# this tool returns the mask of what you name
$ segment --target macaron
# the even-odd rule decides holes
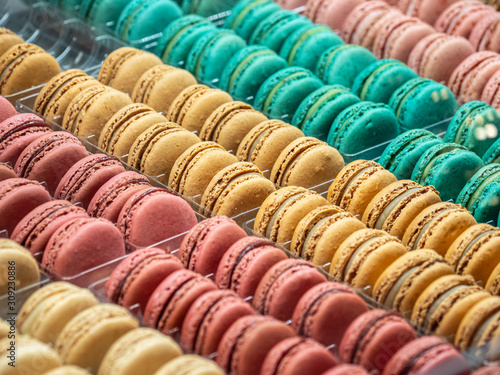
[[[20,178],[12,178],[0,182],[0,230],[6,230],[8,235],[12,234],[14,229],[23,218],[34,209],[40,205],[50,201],[51,197],[45,188],[39,182]]]
[[[390,309],[393,309],[401,313],[404,317],[410,318],[416,302],[423,291],[434,281],[443,276],[453,274],[453,269],[442,257],[432,250],[423,249],[409,252],[408,252],[397,259],[391,264],[385,270],[378,279],[373,290],[373,296],[376,301]]]
[[[104,154],[94,154],[86,157],[75,163],[66,173],[62,178],[57,187],[54,196],[57,199],[65,199],[75,204],[79,202],[86,211],[90,202],[95,194],[104,183],[120,173],[125,172],[125,168],[117,158],[108,156]]]
[[[272,50],[264,46],[254,45],[240,49],[227,63],[222,72],[219,86],[222,90],[226,91],[234,98],[252,104],[259,89],[266,79],[278,71],[287,67],[287,62]]]
[[[124,7],[128,4],[129,0],[121,0],[117,1],[109,0],[84,0],[79,2],[80,7],[79,12],[81,16],[91,22],[101,25],[109,25],[110,28],[114,28]]]
[[[368,311],[368,307],[361,297],[356,294],[354,290],[341,283],[335,282],[325,282],[317,285],[308,290],[300,299],[295,308],[292,320],[292,327],[299,336],[310,338],[327,347],[334,347],[336,352],[337,351],[345,332],[351,323],[359,316]]]
[[[344,109],[336,118],[333,123],[328,134],[327,141],[329,145],[335,148],[343,155],[352,155],[393,139],[399,134],[398,120],[393,111],[385,104],[362,101]]]
[[[136,103],[142,103],[152,108],[158,112],[163,114],[167,113],[172,103],[179,94],[185,89],[190,86],[197,84],[197,82],[193,75],[187,71],[182,69],[176,69],[171,66],[162,64],[154,66],[145,72],[136,83],[131,93],[132,100]]]
[[[211,17],[222,13],[229,12],[238,2],[238,0],[211,1],[186,0],[182,0],[182,7],[185,13],[197,14],[206,17]]]
[[[17,178],[17,175],[11,165],[6,163],[0,162],[0,181],[2,181],[11,178]]]
[[[20,333],[24,335],[28,335],[42,342],[55,344],[59,335],[65,326],[70,320],[81,312],[99,303],[96,297],[88,290],[80,288],[65,282],[53,282],[37,290],[29,296],[19,312],[17,323],[17,327]]]
[[[500,208],[498,181],[497,177],[500,171],[500,165],[496,164],[489,164],[480,169],[465,183],[456,200],[456,203],[460,204],[467,208],[478,222],[488,222],[492,220],[496,222]]]
[[[201,199],[201,206],[206,216],[217,215],[225,215],[230,217],[234,217],[254,209],[259,208],[266,198],[276,190],[275,185],[263,175],[259,168],[252,163],[244,162],[239,162],[230,165],[224,168],[214,175],[204,192]]]
[[[361,366],[350,364],[340,364],[323,373],[322,375],[368,375],[368,372]]]
[[[369,65],[357,75],[352,85],[352,92],[358,96],[364,101],[371,101],[377,103],[384,103],[388,104],[393,93],[404,84],[410,80],[419,76],[407,66],[401,62],[393,59],[383,59]]]
[[[162,249],[152,247],[135,251],[121,261],[111,274],[105,285],[105,296],[110,301],[126,308],[138,308],[143,313],[150,296],[159,284],[167,277],[174,272],[183,268],[181,262],[174,255],[165,253]]]
[[[58,227],[50,238],[45,249],[41,265],[49,272],[60,277],[70,277],[75,276],[108,262],[121,257],[125,255],[125,245],[120,231],[110,222],[104,219],[90,218],[79,218],[64,223]]]
[[[432,249],[444,257],[452,243],[466,230],[476,224],[476,220],[464,207],[448,202],[441,202],[430,206],[423,210],[411,223],[408,227],[403,237],[403,243],[411,250],[421,249],[425,248]]]
[[[42,48],[36,45],[28,43],[20,43],[12,46],[1,55],[0,60],[0,72],[1,76],[0,83],[0,95],[11,95],[45,83],[60,72],[60,67],[56,59]]]
[[[191,306],[197,298],[206,293],[217,289],[214,283],[210,280],[194,272],[187,270],[178,270],[163,280],[153,292],[147,303],[144,314],[143,322],[149,326],[157,329],[163,333],[172,335],[179,334],[181,328],[185,318]]]
[[[185,354],[170,361],[161,367],[155,374],[158,375],[173,375],[182,374],[186,375],[193,372],[200,372],[207,375],[223,375],[224,373],[212,360],[206,359],[196,355]]]
[[[287,255],[270,241],[259,237],[251,236],[246,236],[233,243],[226,251],[220,261],[215,277],[216,284],[221,289],[228,289],[232,290],[243,299],[253,298],[258,285],[265,273],[275,264],[283,260],[287,259]]]
[[[204,83],[217,87],[219,86],[221,78],[224,68],[230,59],[239,51],[246,46],[245,40],[231,30],[217,29],[212,29],[205,32],[195,43],[191,49],[187,57],[185,68],[195,76],[198,81]]]
[[[181,7],[174,0],[157,0],[151,1],[139,0],[135,0],[129,2],[122,10],[116,24],[115,32],[122,38],[128,41],[138,41],[144,38],[161,32],[169,23],[183,15]]]
[[[288,242],[292,240],[293,234],[299,222],[310,212],[318,207],[328,205],[328,201],[316,192],[300,187],[289,186],[280,189],[268,196],[261,206],[256,216],[253,230],[258,234],[266,237],[279,244],[283,244],[289,247]]]
[[[314,71],[317,65],[317,61],[324,51],[332,47],[343,44],[342,39],[327,26],[314,24],[307,24],[295,30],[284,42],[279,53],[287,62],[291,66],[299,66]]]
[[[493,163],[500,164],[500,141],[497,140],[490,146],[483,156],[483,160],[485,164],[489,164]]]
[[[474,279],[469,276],[447,275],[438,279],[429,285],[423,292],[416,302],[411,317],[411,321],[425,330],[445,338],[450,342],[454,342],[456,332],[461,321],[470,308],[481,300],[489,297],[491,295],[478,285],[474,285]]]
[[[306,16],[316,23],[325,24],[329,26],[333,31],[340,33],[347,17],[355,7],[363,2],[363,0],[308,0],[306,3]]]
[[[232,291],[226,290],[214,290],[206,293],[197,298],[191,306],[187,313],[181,329],[180,343],[182,347],[197,354],[207,357],[215,353],[224,334],[230,327],[233,323],[243,316],[254,315],[255,312],[251,305],[245,302]]]
[[[17,114],[17,112],[13,105],[5,98],[2,96],[0,96],[0,123]]]
[[[442,139],[430,131],[425,129],[412,129],[401,134],[389,143],[380,157],[379,162],[383,167],[392,173],[399,179],[410,179],[416,164],[425,151],[435,145],[442,143]]]
[[[454,346],[443,339],[433,336],[423,336],[408,343],[401,348],[391,359],[387,365],[383,373],[384,375],[409,374],[426,373],[424,374],[441,373],[446,373],[460,375],[470,375],[470,365],[464,357]]]
[[[474,53],[474,49],[467,39],[457,36],[452,36],[441,33],[433,33],[420,40],[413,49],[408,58],[408,66],[416,72],[420,77],[432,79],[437,82],[447,84],[453,72],[461,62]]]
[[[387,267],[402,256],[406,254],[407,250],[400,240],[393,236],[389,236],[384,232],[371,229],[363,229],[355,232],[345,239],[338,248],[333,257],[330,268],[329,273],[337,280],[343,281],[370,296],[377,281]]]
[[[393,109],[398,119],[399,124],[402,128],[411,129],[424,127],[435,124],[453,117],[458,108],[457,100],[451,91],[446,86],[428,79],[420,78],[415,78],[407,82],[394,91],[389,102],[389,106]]]
[[[131,171],[127,171],[118,174],[104,183],[94,195],[88,206],[87,213],[93,217],[100,217],[116,223],[120,212],[126,202],[131,195],[140,190],[144,190],[151,187],[148,178],[141,174]]]
[[[305,1],[303,0],[277,0],[278,4],[280,4],[280,6],[286,9],[290,9],[293,10],[298,9],[304,6],[305,5]]]
[[[284,340],[274,346],[268,353],[262,366],[261,375],[301,374],[305,373],[309,374],[316,373],[321,374],[322,372],[331,368],[338,364],[338,361],[333,354],[324,347],[313,340],[299,337],[293,337]]]
[[[212,141],[217,143],[235,155],[240,144],[247,134],[256,126],[268,120],[266,116],[249,105],[245,103],[237,101],[233,101],[224,104],[219,107],[208,117],[200,131],[199,137],[203,141]]]
[[[44,373],[44,375],[89,375],[90,373],[86,370],[79,367],[77,366],[68,365],[64,366],[58,367],[48,372]]]
[[[28,250],[11,240],[3,238],[0,241],[0,252],[1,256],[0,261],[1,266],[0,281],[0,293],[5,296],[10,295],[17,290],[21,290],[24,288],[40,282],[40,275],[39,266]]]
[[[493,74],[490,79],[486,84],[483,90],[481,97],[481,101],[485,102],[492,106],[496,109],[500,109],[500,104],[497,98],[497,93],[500,88],[500,73],[496,72],[498,73]]]
[[[378,309],[374,309],[364,313],[356,318],[348,327],[342,339],[339,349],[339,358],[345,363],[349,363],[361,365],[369,372],[371,371],[381,373],[389,361],[396,352],[406,344],[416,339],[416,334],[412,327],[400,316],[395,312]]]
[[[157,243],[190,230],[197,222],[196,216],[192,208],[186,201],[169,190],[160,188],[149,188],[147,189],[138,191],[127,200],[119,214],[117,222],[117,227],[127,242],[127,247],[132,248],[133,246],[146,247]],[[162,215],[158,216],[156,212],[168,212],[170,215]]]
[[[138,323],[129,313],[126,309],[115,305],[107,304],[100,304],[83,311],[77,315],[67,323],[56,341],[55,347],[65,364],[77,365],[83,368],[88,368],[93,374],[97,372],[106,353],[117,339],[132,330],[138,328]]]
[[[321,267],[328,271],[332,260],[339,247],[352,233],[366,228],[362,222],[349,213],[343,211],[336,206],[326,205],[314,209],[301,219],[294,230],[290,246],[290,250],[293,254],[311,262],[316,265]]]
[[[206,276],[214,274],[218,268],[220,260],[228,248],[237,241],[247,236],[245,231],[232,220],[224,216],[216,216],[202,221],[193,227],[184,237],[179,249],[178,256],[184,267],[191,270]]]
[[[272,75],[262,84],[257,93],[254,101],[254,105],[256,109],[261,111],[269,117],[286,121],[291,121],[301,102],[310,94],[314,91],[322,87],[322,83],[320,79],[313,75],[311,71],[301,67],[291,67],[280,70]]]
[[[351,213],[355,216],[362,216],[367,206],[377,193],[387,186],[397,181],[396,176],[376,162],[368,160],[357,160],[346,165],[338,174],[335,179],[329,187],[327,199],[331,203]]]
[[[420,158],[414,168],[411,179],[425,186],[432,185],[438,190],[443,201],[454,200],[458,203],[465,206],[464,202],[458,199],[459,194],[472,176],[485,165],[478,155],[462,146],[452,143],[441,143],[429,148]]]
[[[473,46],[477,51],[489,50],[494,51],[500,51],[499,40],[498,23],[500,19],[497,13],[493,12],[492,13],[484,17],[473,25],[472,29],[469,36],[469,40]]]
[[[14,32],[12,30],[5,28],[1,27],[3,28],[0,28],[0,55],[2,55],[10,48],[18,44],[24,43],[24,40]]]
[[[230,165],[238,162],[236,157],[228,152],[220,145],[214,142],[199,142],[188,148],[175,162],[172,168],[168,182],[168,186],[182,195],[189,197],[196,197],[203,194],[214,175],[224,168]]]
[[[232,101],[231,96],[222,90],[217,89],[213,89],[203,85],[195,85],[187,88],[178,95],[172,103],[169,110],[165,115],[168,120],[177,124],[190,131],[200,131],[203,125],[212,112],[222,105]]]
[[[376,57],[366,48],[353,44],[339,44],[325,50],[319,58],[316,68],[315,73],[325,84],[332,85],[341,85],[347,88],[351,88],[357,76],[368,66],[377,61]]]
[[[10,163],[11,166],[15,166],[17,160],[25,148],[32,142],[41,136],[51,133],[49,126],[39,117],[37,115],[26,113],[21,114],[16,114],[6,119],[0,123],[0,162],[5,163]]]
[[[76,206],[65,200],[53,200],[40,205],[27,214],[16,226],[11,234],[11,239],[28,249],[37,261],[41,261],[46,246],[51,236],[59,226],[68,221],[78,218],[84,218],[89,217],[82,207]]]
[[[302,295],[315,285],[326,281],[325,276],[318,271],[312,264],[304,260],[292,259],[288,259],[277,263],[267,271],[259,283],[252,301],[252,304],[257,311],[265,315],[270,315],[285,322],[292,318],[294,310]]]
[[[331,127],[337,116],[344,110],[350,106],[360,102],[359,98],[349,92],[348,88],[338,85],[325,86],[313,92],[302,101],[294,115],[291,124],[302,130],[306,136],[318,138],[319,140],[326,141]]]
[[[238,160],[250,162],[256,165],[263,172],[265,177],[270,177],[272,168],[281,152],[293,141],[304,136],[304,133],[296,127],[287,124],[280,120],[269,120],[261,123],[250,130],[240,143],[236,153]]]
[[[170,337],[162,334],[151,328],[137,328],[128,332],[115,341],[106,353],[99,367],[98,375],[109,375],[118,372],[123,374],[140,372],[144,374],[153,374],[165,364],[182,355],[182,351],[178,344]]]
[[[410,16],[417,17],[433,26],[440,15],[444,11],[456,0],[446,0],[437,4],[431,0],[402,0],[398,2],[398,5],[403,12]]]
[[[268,316],[254,315],[241,317],[227,330],[218,346],[216,362],[223,370],[232,373],[244,375],[248,375],[259,374],[262,366],[268,353],[275,345],[284,340],[295,336],[294,331],[283,322]]]

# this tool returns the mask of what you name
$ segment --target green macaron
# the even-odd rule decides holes
[[[398,134],[398,125],[397,120],[392,110],[386,104],[367,102],[360,102],[347,108],[337,116],[329,132],[327,139],[327,143],[338,150],[346,156],[357,154],[372,147],[379,145],[395,138]]]
[[[460,192],[469,180],[484,164],[480,157],[463,146],[452,143],[440,143],[428,149],[419,159],[412,173],[411,179],[424,186],[433,185],[438,190],[443,201],[456,200]]]
[[[237,4],[239,0],[182,0],[182,8],[186,14],[196,14],[200,15],[204,17],[209,17],[217,15],[230,10]]]
[[[315,137],[323,141],[327,140],[328,134],[333,123],[337,116],[345,109],[354,104],[360,102],[360,99],[343,86],[339,85],[333,85],[331,86],[325,86],[315,91],[303,100],[296,112],[292,120],[291,124],[301,129],[306,136]]]
[[[489,149],[499,137],[500,123],[500,117],[498,111],[487,103],[479,101],[472,101],[466,103],[460,107],[453,117],[451,122],[448,127],[444,140],[447,142],[454,142],[463,145],[480,156],[485,155]],[[485,163],[490,163],[491,161],[485,161]],[[489,155],[485,158],[490,159]]]
[[[260,87],[265,81],[265,80],[278,71],[287,67],[287,62],[273,51],[263,46],[254,45],[243,48],[239,51],[229,60],[222,73],[219,87],[223,90],[227,91],[234,99],[244,101],[250,104],[253,104],[255,96]]]
[[[394,139],[385,149],[379,161],[382,166],[391,172],[399,179],[410,179],[415,166],[419,159],[426,150],[442,142],[441,138],[429,131],[424,129],[413,129],[403,133]]]
[[[80,2],[79,13],[86,19],[97,24],[104,25],[113,28],[115,27],[121,14],[124,9],[130,2],[130,0],[84,0]]]
[[[496,163],[500,163],[500,139],[498,139],[498,140],[494,142],[483,156],[483,160],[485,164]]]

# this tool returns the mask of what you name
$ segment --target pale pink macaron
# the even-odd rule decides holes
[[[500,13],[496,12],[481,19],[473,28],[469,36],[469,40],[474,48],[479,51],[485,50],[489,50],[497,52],[500,52]]]
[[[435,27],[438,32],[441,32],[456,36],[461,36],[468,38],[473,28],[481,19],[497,12],[494,9],[477,0],[461,0],[451,5],[440,15],[435,24]]]
[[[341,36],[346,43],[353,44],[358,44],[361,37],[368,29],[372,23],[376,21],[380,17],[387,12],[394,9],[385,2],[381,0],[375,0],[362,3],[355,7],[348,15],[344,22]]]
[[[481,100],[489,104],[495,108],[495,109],[500,110],[500,71],[497,71],[490,79],[485,86],[482,93]]]
[[[447,83],[452,73],[461,62],[470,55],[474,53],[474,49],[467,39],[461,37],[451,36],[441,33],[435,33],[429,35],[421,40],[414,48],[410,54],[408,61],[408,66],[414,70],[421,77],[432,79],[439,82]]]
[[[398,0],[398,6],[402,12],[409,16],[417,17],[426,22],[433,25],[443,11],[450,5],[458,0]]]
[[[356,6],[367,1],[365,0],[308,0],[306,4],[306,9],[305,16],[311,19],[314,23],[325,24],[329,26],[333,30],[340,33],[347,17]]]
[[[376,36],[373,46],[372,51],[378,59],[383,59],[390,58],[399,60],[406,63],[412,50],[421,39],[435,32],[435,28],[415,17],[402,16],[388,19],[384,22],[383,26]]]
[[[490,51],[481,51],[468,56],[454,71],[450,78],[448,85],[451,90],[455,95],[459,103],[463,103],[475,100],[480,100],[484,89],[487,83],[494,74],[500,70],[500,54]]]
[[[275,0],[283,9],[287,9],[292,10],[300,8],[306,5],[307,0]]]

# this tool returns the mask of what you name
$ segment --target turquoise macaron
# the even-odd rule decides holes
[[[264,46],[253,45],[244,48],[239,51],[229,60],[222,73],[219,88],[227,92],[236,100],[240,100],[252,104],[259,89],[266,79],[278,71],[288,66],[285,60],[280,57],[277,53]]]
[[[309,70],[299,67],[288,67],[277,72],[268,78],[259,89],[254,100],[254,107],[262,112],[270,118],[279,119],[285,122],[290,122],[302,101],[309,95],[316,90],[322,87],[323,83]]]
[[[249,44],[257,44],[264,45],[278,53],[279,53],[285,40],[297,29],[306,25],[311,25],[312,23],[308,18],[301,16],[297,13],[290,10],[278,10],[280,11],[273,12],[260,22],[252,33],[249,39]]]
[[[494,142],[483,156],[483,160],[485,164],[496,163],[500,163],[500,139],[498,139],[498,140]]]
[[[186,69],[192,73],[196,77],[198,81],[204,83],[218,87],[223,70],[228,61],[240,50],[246,46],[246,42],[231,30],[227,30],[213,29],[206,32],[204,36],[199,39],[193,46],[187,58]]]
[[[155,52],[162,60],[166,64],[181,68],[185,67],[188,55],[196,42],[209,31],[216,29],[215,25],[199,15],[186,15],[174,21],[167,26],[157,44]]]
[[[240,1],[238,0],[182,0],[182,8],[186,14],[196,14],[200,15],[204,17],[213,17],[230,10]]]
[[[323,52],[318,61],[315,72],[317,76],[327,84],[340,84],[351,89],[357,76],[367,67],[377,61],[373,53],[367,49],[358,45],[348,44],[340,44],[330,48]]]
[[[81,2],[79,12],[83,18],[100,25],[104,25],[113,29],[116,25],[124,8],[129,4],[131,0],[83,0]]]
[[[406,82],[419,76],[414,71],[400,61],[392,59],[383,59],[371,64],[362,71],[355,79],[351,90],[363,100],[388,104],[393,93]]]
[[[330,86],[324,86],[312,93],[302,101],[293,118],[291,124],[301,129],[305,135],[315,137],[323,141],[327,140],[328,134],[333,123],[336,118],[342,111],[350,106],[360,102],[360,99],[343,86],[339,85],[334,85]]]
[[[478,171],[467,183],[458,196],[456,203],[460,204],[467,208],[478,222],[486,223],[492,221],[496,224],[500,213],[500,164],[493,163],[485,166]]]
[[[138,41],[146,37],[161,33],[171,22],[183,15],[183,12],[180,6],[172,0],[133,0],[124,8],[118,20],[116,27],[116,33],[124,39],[128,41]]]
[[[458,108],[458,104],[454,95],[448,87],[442,84],[429,79],[421,78],[415,78],[408,81],[397,89],[390,98],[389,105],[395,112],[399,123],[402,128],[407,129],[423,128],[449,119],[454,115]]]
[[[500,117],[498,111],[487,103],[479,101],[471,101],[462,105],[453,117],[448,127],[444,140],[447,142],[454,142],[463,145],[480,156],[483,157],[499,137],[500,125]],[[489,159],[488,155],[485,159]],[[488,163],[493,162],[491,161],[485,162]]]
[[[280,10],[280,6],[272,0],[242,0],[232,10],[230,15],[225,19],[224,28],[231,29],[247,41],[249,40],[253,32],[259,23],[270,15]]]
[[[367,102],[360,102],[347,108],[337,116],[329,132],[327,139],[327,143],[345,155],[354,155],[366,150],[394,139],[398,134],[398,123],[393,111],[386,104]]]
[[[378,162],[386,169],[392,173],[399,179],[410,179],[413,171],[419,159],[427,149],[443,142],[441,138],[428,130],[422,129],[414,129],[405,132],[396,137],[385,149]]]
[[[484,164],[480,157],[465,147],[457,144],[443,142],[432,147],[422,154],[414,168],[411,179],[418,183],[425,186],[432,185],[438,190],[443,201],[456,200],[460,192],[469,180]]]
[[[315,71],[319,59],[323,52],[331,47],[343,44],[343,40],[326,25],[311,24],[307,24],[294,31],[284,42],[280,51],[280,55],[292,66],[299,66]]]

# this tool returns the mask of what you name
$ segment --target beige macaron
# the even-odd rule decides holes
[[[22,38],[12,31],[6,28],[1,27],[3,28],[0,28],[0,57],[4,53],[10,48],[18,44],[24,43],[24,42],[23,38]]]
[[[8,293],[11,295],[20,289],[38,283],[40,280],[40,272],[38,264],[33,257],[29,250],[11,240],[2,238],[0,240],[0,295],[4,295]]]
[[[88,371],[81,368],[77,366],[62,366],[45,373],[43,374],[46,375],[91,375]]]
[[[184,355],[174,359],[163,366],[154,375],[188,375],[186,374],[195,375],[224,375],[224,371],[217,366],[214,361],[195,355]]]

